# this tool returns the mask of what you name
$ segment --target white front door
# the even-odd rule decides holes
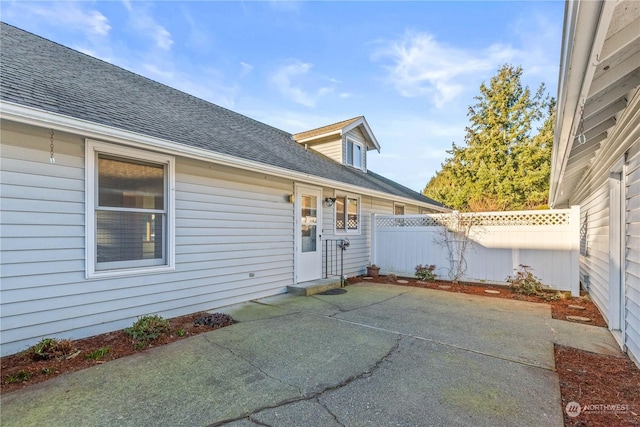
[[[296,259],[296,282],[299,283],[313,280],[321,278],[322,272],[321,218],[322,196],[322,190],[318,188],[300,186],[296,186]]]

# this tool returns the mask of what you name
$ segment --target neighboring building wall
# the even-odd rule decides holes
[[[589,293],[590,297],[600,309],[604,317],[608,322],[609,308],[609,191],[608,183],[605,181],[586,199],[580,203],[581,209],[581,245],[580,268],[580,280],[583,286]]]
[[[1,177],[2,215],[0,223],[2,296],[1,301],[1,355],[14,353],[48,336],[76,339],[130,326],[137,316],[158,313],[167,318],[284,292],[293,281],[293,204],[288,203],[286,195],[293,192],[293,182],[282,179],[231,169],[196,160],[176,158],[176,270],[169,272],[93,280],[85,279],[84,247],[85,243],[84,139],[79,136],[60,133],[55,134],[55,165],[49,165],[49,130],[3,122]]]
[[[630,354],[636,359],[636,363],[640,363],[640,140],[631,151],[631,158],[627,161],[626,170],[626,211],[625,216],[626,220],[625,247],[625,276],[626,300],[625,315],[626,323],[625,327],[626,345]]]
[[[615,337],[635,361],[640,361],[640,266],[638,262],[640,258],[640,213],[640,174],[638,170],[640,146],[640,129],[637,124],[640,111],[640,90],[636,90],[622,116],[616,121],[616,126],[605,141],[596,157],[574,191],[575,197],[571,202],[581,205],[581,251],[580,276],[584,286],[588,288],[591,297],[602,313]],[[621,195],[612,196],[619,187]],[[616,261],[616,252],[621,252]],[[622,285],[616,285],[616,280],[620,281]],[[619,178],[613,177],[619,173]]]

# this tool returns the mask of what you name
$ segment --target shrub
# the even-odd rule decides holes
[[[206,315],[199,318],[193,322],[197,325],[204,325],[209,326],[215,328],[219,328],[232,325],[233,321],[232,317],[230,315],[223,313],[215,313]]]
[[[131,327],[125,328],[124,332],[135,340],[137,341],[136,348],[141,348],[150,341],[157,339],[161,334],[169,331],[169,322],[158,315],[149,315],[138,318]]]
[[[519,265],[515,276],[509,276],[506,281],[510,283],[510,288],[513,292],[529,295],[538,295],[543,291],[545,287],[533,273],[533,269],[529,266],[523,265]]]
[[[433,272],[437,266],[433,265],[427,265],[423,266],[421,264],[415,267],[415,275],[419,280],[433,282],[436,276]]]
[[[27,350],[31,355],[34,360],[44,360],[60,358],[72,354],[75,350],[74,346],[71,340],[67,339],[60,340],[53,338],[43,338],[39,343],[31,347]]]

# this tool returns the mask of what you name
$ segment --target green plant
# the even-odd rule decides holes
[[[105,346],[85,355],[85,359],[89,359],[98,360],[105,356],[109,353],[111,352],[111,347],[107,346]]]
[[[49,375],[53,372],[52,368],[48,367],[44,367],[40,369],[40,371],[42,374]]]
[[[13,375],[7,375],[7,382],[10,383],[14,383],[19,381],[21,382],[25,382],[29,380],[32,376],[32,373],[29,372],[24,370],[20,370],[17,374]]]
[[[75,350],[72,340],[66,339],[60,340],[53,338],[43,338],[41,341],[27,350],[31,355],[34,360],[45,360],[63,357],[72,354]]]
[[[215,328],[219,328],[232,325],[233,324],[233,320],[231,316],[225,313],[213,313],[201,317],[195,320],[194,325],[204,325],[209,326]]]
[[[436,276],[433,272],[437,266],[433,265],[426,265],[424,266],[420,264],[415,267],[415,275],[419,280],[433,282]]]
[[[158,315],[148,315],[137,318],[139,319],[129,328],[125,328],[124,332],[136,341],[136,348],[141,349],[150,342],[158,338],[161,334],[169,331],[169,322]]]
[[[533,273],[533,268],[522,264],[516,270],[516,275],[508,277],[506,281],[510,283],[509,287],[513,292],[529,295],[539,295],[545,288],[538,278]]]
[[[185,332],[183,329],[178,329],[177,332],[176,332],[179,337],[184,337],[186,333]]]

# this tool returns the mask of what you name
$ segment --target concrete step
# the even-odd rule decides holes
[[[287,286],[287,292],[294,295],[307,296],[323,292],[331,289],[340,288],[341,286],[341,280],[337,277],[332,277],[334,278],[321,279],[300,283],[293,285]]]

